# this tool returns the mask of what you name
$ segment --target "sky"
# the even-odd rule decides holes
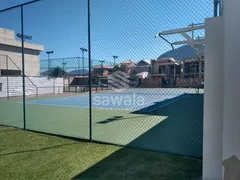
[[[166,30],[185,27],[192,23],[203,23],[205,18],[212,17],[213,13],[213,1],[211,0],[124,0],[91,0],[91,45],[92,59],[102,60],[113,62],[113,55],[119,56],[116,62],[120,62],[129,59],[135,62],[145,59],[155,59],[163,53],[171,49],[169,45],[159,38],[154,37],[157,33]],[[32,36],[31,43],[44,45],[45,51],[41,53],[41,59],[47,59],[46,51],[54,51],[50,58],[56,58],[77,57],[82,55],[80,48],[83,47],[88,48],[87,0],[44,0],[24,7],[24,34]],[[20,7],[6,12],[0,13],[0,27],[15,30],[18,34],[21,30],[20,15]],[[30,1],[28,0],[1,0],[0,10],[15,5]],[[174,41],[181,40],[180,36],[170,36],[169,40]],[[199,32],[200,36],[203,33]]]

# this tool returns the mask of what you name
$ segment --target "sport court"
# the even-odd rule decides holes
[[[197,89],[185,89],[187,90],[179,89],[129,89],[121,90],[117,89],[115,90],[109,90],[101,91],[101,90],[96,93],[92,93],[92,107],[95,108],[106,109],[125,110],[129,110],[140,111],[145,110],[145,112],[150,112],[174,102],[187,97],[188,95],[197,93]],[[89,108],[89,93],[83,93],[83,94],[72,96],[53,98],[41,99],[31,100],[27,101],[27,104],[33,104],[46,105],[57,106],[78,107]]]
[[[92,137],[94,141],[123,145],[145,149],[195,157],[201,157],[202,128],[203,100],[202,92],[198,93],[197,89],[185,89],[178,88],[174,89],[131,89],[114,91],[110,90],[100,91],[92,93]],[[89,123],[89,93],[74,93],[72,94],[64,94],[49,96],[45,96],[30,98],[26,98],[26,129],[42,132],[85,139],[89,139]],[[0,115],[1,124],[10,126],[23,127],[23,104],[20,98],[8,100],[0,100],[0,106],[3,111]],[[141,98],[145,100],[138,104],[137,98]]]

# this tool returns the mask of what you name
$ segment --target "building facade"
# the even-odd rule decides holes
[[[2,28],[0,28],[0,76],[21,76],[22,74],[22,49],[21,51],[22,44],[20,40],[16,40],[15,37],[15,31],[10,30]],[[40,73],[40,52],[44,51],[44,47],[45,46],[36,44],[28,43],[24,43],[24,49],[25,71],[25,75],[28,76],[38,76]]]

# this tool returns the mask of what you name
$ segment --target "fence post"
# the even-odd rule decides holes
[[[8,56],[6,56],[6,62],[7,76],[7,100],[9,100],[9,75],[8,72],[9,74],[8,67]]]
[[[89,68],[89,139],[91,143],[92,141],[92,81],[91,66],[92,62],[91,64],[91,31],[90,24],[91,26],[90,11],[90,0],[88,0],[88,56],[89,60],[88,58]]]
[[[21,5],[21,32],[22,38],[21,36],[22,50],[22,79],[23,89],[22,87],[23,93],[23,120],[24,130],[26,130],[26,114],[25,99],[26,101],[25,94],[25,68],[24,53],[24,24],[23,20],[24,22],[23,17],[23,5]]]
[[[55,94],[55,76],[54,78],[53,81],[54,79],[53,86],[53,94]]]
[[[38,87],[36,87],[36,97],[38,97]]]

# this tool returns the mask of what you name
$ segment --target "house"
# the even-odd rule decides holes
[[[140,79],[144,79],[148,77],[149,76],[149,72],[142,72],[135,75]]]
[[[176,60],[172,58],[162,58],[164,59],[152,60],[151,61],[151,73],[153,77],[161,77],[163,81],[162,82],[167,84],[170,85],[175,85],[177,77],[178,78],[180,78],[181,74],[183,70],[182,69],[182,62]]]
[[[150,72],[151,66],[151,61],[149,60],[142,60],[137,63],[130,61],[132,60],[128,60],[121,63],[121,69],[125,71],[126,73],[131,74],[138,74],[144,72]]]
[[[126,65],[127,66],[133,63],[131,60],[128,60],[124,61],[120,64],[122,65]]]
[[[85,86],[83,85],[87,86],[89,84],[89,80],[88,76],[78,76],[80,77],[77,76],[75,77],[68,77],[68,84],[71,86]]]
[[[136,65],[133,61],[132,63],[126,66],[126,72],[127,74],[131,74],[134,73],[137,66]]]
[[[94,67],[93,68],[93,75],[95,76],[99,76],[106,77],[110,74],[111,74],[113,70],[113,66],[103,65],[98,65]]]
[[[125,60],[127,61],[122,61],[124,62],[120,63],[120,66],[119,66],[121,70],[128,74],[132,74],[133,73],[135,68],[136,68],[136,65],[133,61],[129,60]]]
[[[204,53],[202,50],[200,53],[199,51],[199,55],[198,57],[188,58],[187,58],[183,60],[184,72],[184,78],[195,78],[204,79],[204,62],[205,58]]]
[[[22,44],[20,40],[15,40],[15,31],[2,28],[0,28],[0,76],[18,76],[22,75]],[[40,68],[40,52],[44,51],[44,47],[45,46],[36,44],[28,43],[24,42],[24,51],[25,71],[25,75],[28,76],[39,76]]]
[[[204,77],[204,59],[193,58],[191,59],[185,59],[183,62],[184,72],[183,70],[184,78],[196,78],[203,79]]]
[[[175,85],[183,87],[200,87],[204,80],[204,46],[202,45],[197,48],[199,49],[194,49],[189,45],[185,45],[173,50],[171,50],[165,53],[158,57],[159,58],[155,61],[153,60],[151,64],[152,70],[152,74],[155,76],[159,76],[163,77],[163,82],[164,82],[169,85]]]
[[[151,60],[147,60],[143,59],[144,60],[140,60],[137,64],[137,66],[142,67],[146,66],[150,66],[151,62]]]
[[[151,72],[151,60],[143,60],[139,61],[136,65],[135,72],[138,73],[147,72]]]

